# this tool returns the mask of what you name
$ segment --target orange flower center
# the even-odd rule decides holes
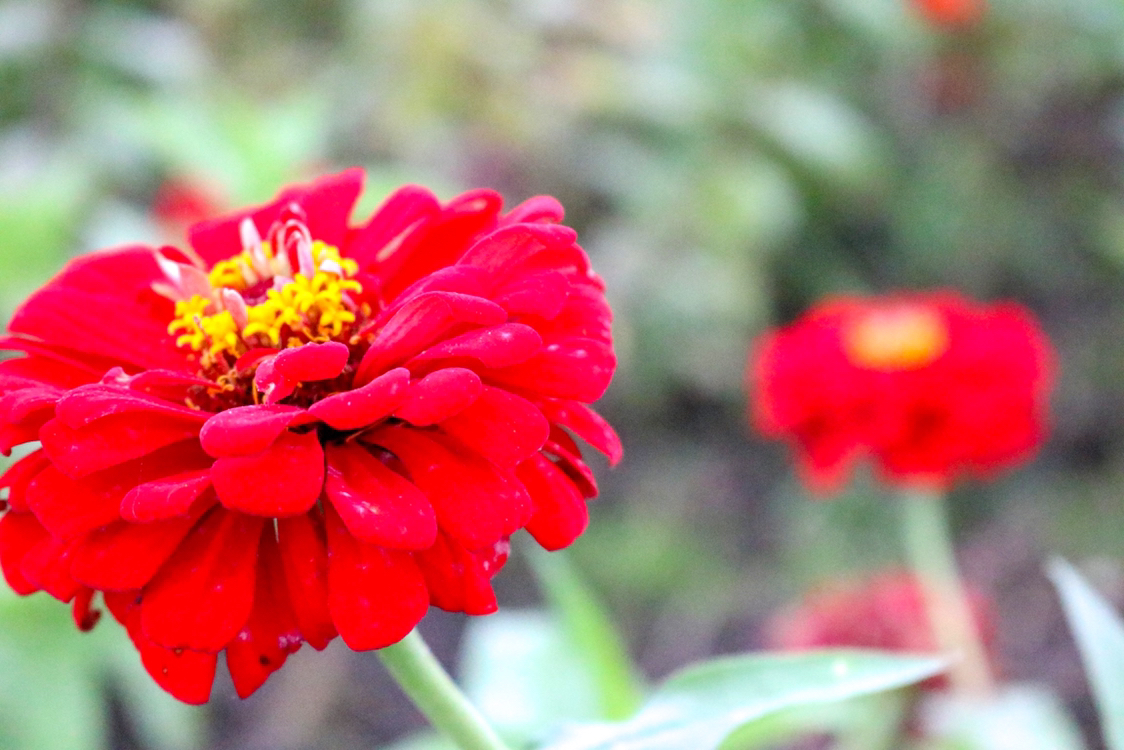
[[[844,349],[849,359],[858,366],[883,371],[895,371],[916,369],[931,363],[947,350],[949,342],[948,330],[940,314],[930,308],[904,304],[898,306],[868,310],[845,328],[843,339]]]

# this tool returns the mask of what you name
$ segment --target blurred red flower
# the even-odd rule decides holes
[[[936,26],[952,29],[960,29],[969,27],[979,22],[987,11],[987,0],[915,0],[915,5],[918,10],[927,21]]]
[[[0,448],[42,441],[0,478],[9,493],[0,526],[0,565],[11,588],[24,595],[41,589],[72,606],[79,626],[93,626],[92,596],[101,591],[109,611],[125,625],[152,678],[180,700],[203,703],[210,695],[218,653],[223,651],[238,694],[248,696],[305,641],[320,650],[338,634],[354,649],[377,649],[400,640],[431,605],[478,615],[497,609],[490,580],[506,560],[509,537],[523,527],[548,550],[567,546],[587,525],[586,500],[598,491],[571,432],[616,461],[622,450],[613,429],[586,405],[603,395],[615,368],[604,289],[553,198],[536,197],[502,215],[500,196],[488,190],[468,192],[443,205],[427,190],[409,185],[395,192],[364,224],[348,224],[364,173],[351,170],[282,192],[273,203],[192,226],[189,249],[129,247],[88,255],[74,261],[15,312],[2,348],[24,355],[0,363]]]
[[[747,377],[753,394],[752,416],[763,433],[792,442],[802,472],[815,490],[832,490],[844,480],[856,457],[869,453],[884,478],[900,483],[943,487],[963,472],[987,475],[1028,457],[1043,440],[1054,361],[1049,343],[1029,313],[1014,304],[980,305],[948,292],[928,294],[902,294],[868,298],[839,298],[823,302],[790,325],[765,334],[752,355]]]
[[[168,179],[161,183],[153,197],[151,208],[152,215],[171,238],[181,237],[190,226],[220,213],[225,202],[220,198],[218,188],[200,179],[180,176]]]
[[[765,627],[766,647],[789,650],[801,650],[837,647],[853,647],[919,653],[927,653],[940,650],[926,610],[922,587],[914,576],[906,572],[892,571],[878,574],[866,580],[833,582],[810,592],[802,601],[774,615]],[[989,659],[994,666],[996,659],[996,617],[990,601],[978,591],[969,591],[968,603]],[[929,689],[942,689],[948,685],[947,677],[935,677],[922,684]]]

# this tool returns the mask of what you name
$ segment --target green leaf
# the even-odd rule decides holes
[[[1124,750],[1124,622],[1103,597],[1094,590],[1072,566],[1059,557],[1049,562],[1048,573],[1059,593],[1065,613],[1076,640],[1098,707],[1105,740],[1110,750]]]
[[[442,735],[431,731],[422,731],[410,735],[389,745],[382,746],[380,750],[459,750],[453,742]]]
[[[785,654],[754,654],[722,658],[686,668],[669,678],[632,719],[616,724],[578,726],[547,750],[669,750],[689,747],[693,750],[715,750],[732,732],[750,723],[796,707],[835,702],[915,684],[944,670],[947,662],[936,657],[899,655],[859,650],[833,650]]]
[[[106,683],[112,683],[120,700],[121,717],[147,748],[154,750],[183,750],[201,746],[206,709],[182,704],[164,692],[149,677],[125,631],[107,615],[90,633],[76,631],[67,608],[44,594],[19,598],[0,582],[0,747],[24,750],[95,750],[108,746],[108,704],[105,693]]]
[[[490,617],[470,620],[467,626],[461,652],[460,682],[470,700],[502,736],[517,745],[528,742],[569,722],[607,719],[599,710],[595,677],[585,660],[580,658],[557,619],[542,611],[505,610]]]
[[[641,701],[642,683],[619,634],[600,603],[576,573],[564,552],[548,553],[529,545],[528,550],[533,550],[528,556],[549,603],[557,614],[572,645],[571,653],[580,655],[592,673],[601,719],[622,719],[634,712]]]
[[[1006,750],[1013,747],[1022,750],[1086,750],[1080,731],[1055,695],[1041,685],[1018,683],[1001,686],[997,694],[985,700],[967,699],[949,694],[928,695],[921,715],[922,733],[927,737],[939,740],[935,747],[962,750]]]
[[[904,722],[913,703],[913,696],[903,691],[888,691],[831,703],[800,706],[775,713],[739,727],[720,745],[720,750],[757,750],[765,748],[787,747],[794,740],[811,735],[830,735],[836,740],[832,750],[898,750]]]

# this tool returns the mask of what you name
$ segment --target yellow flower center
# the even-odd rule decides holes
[[[849,359],[858,366],[885,371],[897,371],[915,369],[929,364],[945,352],[949,344],[948,330],[940,314],[928,308],[903,304],[897,307],[870,310],[846,327],[843,336],[844,349]]]
[[[210,299],[198,294],[176,302],[174,319],[168,327],[169,334],[177,334],[176,345],[204,353],[205,358],[214,359],[222,355],[240,356],[251,348],[292,346],[314,341],[324,341],[339,337],[356,321],[356,306],[348,294],[362,291],[360,283],[351,277],[359,270],[355,261],[341,258],[337,248],[314,240],[310,249],[315,270],[311,276],[298,272],[288,281],[284,275],[288,268],[288,261],[273,254],[268,242],[262,242],[256,256],[250,249],[216,264],[207,275],[214,293]],[[243,297],[243,292],[264,291],[251,305]]]

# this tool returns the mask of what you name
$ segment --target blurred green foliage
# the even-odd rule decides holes
[[[983,298],[1015,297],[1038,313],[1059,349],[1054,436],[1037,463],[995,483],[961,488],[954,498],[968,576],[997,597],[1011,628],[1003,644],[1012,676],[1052,681],[1086,720],[1092,715],[1085,687],[1068,672],[1076,657],[1056,636],[1061,618],[1036,567],[1046,548],[1117,571],[1124,551],[1124,286],[1124,6],[1116,0],[993,0],[981,24],[960,30],[929,27],[908,0],[381,0],[5,0],[0,3],[0,308],[5,314],[73,254],[119,243],[181,241],[149,211],[156,191],[169,179],[201,184],[227,207],[268,199],[281,184],[354,163],[370,170],[365,212],[398,183],[425,182],[447,197],[466,187],[495,186],[513,203],[538,192],[558,195],[604,278],[615,310],[620,371],[602,407],[625,438],[626,460],[616,472],[600,471],[604,498],[574,556],[623,621],[630,646],[648,672],[663,673],[699,656],[756,645],[758,628],[771,609],[827,575],[898,560],[882,500],[861,480],[847,499],[814,504],[793,481],[781,447],[761,444],[745,423],[744,362],[754,336],[826,294],[951,285]],[[386,708],[359,661],[347,661],[343,676],[316,682],[325,692],[288,738],[266,731],[278,705],[308,704],[313,688],[273,684],[243,705],[221,684],[210,725],[215,747],[348,746],[398,735],[409,721]],[[127,734],[106,718],[102,667],[73,654],[129,652],[109,623],[82,637],[62,626],[62,607],[2,602],[0,633],[16,645],[26,618],[37,638],[8,676],[38,664],[39,680],[66,684],[76,722],[125,748]],[[527,599],[517,562],[506,596]],[[0,679],[0,706],[24,694]],[[0,747],[22,747],[15,734],[0,735]],[[160,747],[156,732],[137,746]]]

